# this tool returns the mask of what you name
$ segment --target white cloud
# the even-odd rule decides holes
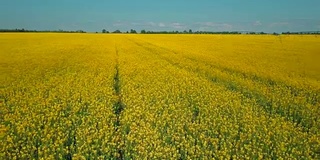
[[[112,25],[116,27],[119,26],[123,26],[125,24],[120,21],[118,21],[112,24]]]
[[[199,27],[199,30],[216,30],[223,31],[221,30],[225,31],[234,29],[233,28],[233,25],[227,23],[223,23],[207,22],[199,22],[195,24]]]
[[[159,23],[158,26],[161,27],[165,27],[167,26],[163,23]]]
[[[263,24],[259,21],[256,21],[252,24],[255,26],[261,26]]]
[[[170,26],[175,29],[186,29],[186,26],[183,24],[175,22],[176,23],[171,23]]]
[[[215,27],[219,24],[212,22],[205,22],[204,25],[210,27]]]
[[[142,23],[134,22],[132,22],[131,25],[135,26],[139,26],[143,24]]]
[[[287,22],[275,22],[273,23],[272,23],[268,26],[271,27],[278,27],[287,26],[291,24]]]
[[[152,27],[157,26],[157,24],[153,22],[147,22],[146,25],[149,26],[154,26]]]

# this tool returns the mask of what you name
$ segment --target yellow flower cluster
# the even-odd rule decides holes
[[[227,35],[149,35],[54,34],[0,34],[0,45],[0,159],[218,159],[320,159],[320,68],[311,57],[320,58],[318,45],[320,38],[315,36]]]

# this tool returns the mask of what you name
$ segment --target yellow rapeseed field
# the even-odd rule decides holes
[[[6,33],[0,35],[0,159],[320,159],[320,36],[285,35],[165,35],[109,34]]]

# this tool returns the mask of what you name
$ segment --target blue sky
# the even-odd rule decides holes
[[[200,30],[207,31],[260,31],[271,32],[294,31],[311,31],[320,30],[320,0],[156,0],[71,0],[1,0],[0,7],[0,28],[19,28],[43,30],[76,30],[80,29],[88,31],[100,31],[105,28],[110,31],[118,29],[122,31],[133,29],[140,31],[142,29],[158,31],[163,30],[177,30],[181,31],[191,29],[194,31]]]

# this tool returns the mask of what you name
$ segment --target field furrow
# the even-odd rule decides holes
[[[260,107],[262,107],[270,116],[274,116],[278,115],[284,117],[289,121],[303,127],[305,131],[309,132],[313,128],[319,129],[318,123],[320,123],[318,117],[320,109],[318,105],[320,97],[320,92],[316,89],[295,89],[294,86],[289,86],[282,83],[276,83],[271,80],[264,81],[264,78],[257,77],[253,79],[249,76],[247,76],[243,73],[239,74],[239,72],[233,72],[229,70],[218,68],[208,63],[204,63],[203,61],[199,61],[186,57],[182,54],[178,55],[168,49],[161,49],[165,47],[157,47],[148,43],[144,43],[144,44],[134,41],[134,43],[151,52],[158,55],[158,56],[176,67],[189,71],[227,88],[232,91],[240,93],[247,99],[254,99]]]
[[[308,36],[287,36],[211,35],[160,35],[114,34],[0,34],[0,159],[320,159],[320,130],[319,126],[320,104],[320,81],[318,66],[310,57],[317,57],[320,49],[317,45],[320,41],[318,37]]]

